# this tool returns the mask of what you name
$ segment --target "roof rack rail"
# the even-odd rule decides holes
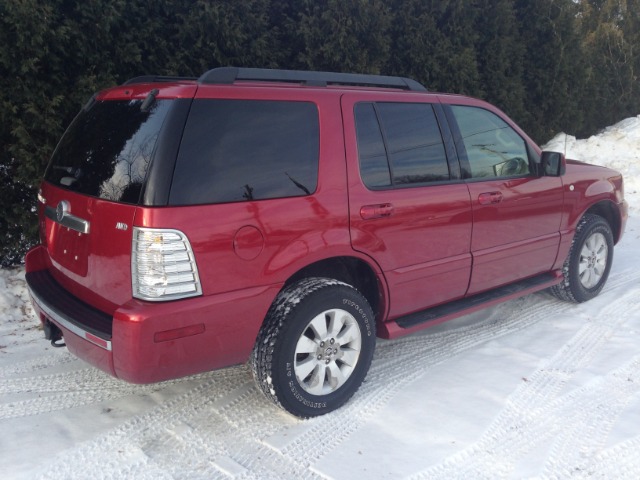
[[[329,72],[285,70],[252,68],[220,67],[208,71],[198,78],[198,83],[205,84],[231,84],[238,80],[301,83],[306,85],[324,87],[328,85],[345,85],[396,88],[413,91],[428,91],[423,85],[416,81],[409,78],[401,77],[377,75]]]
[[[191,81],[195,81],[199,79],[196,77],[164,76],[152,75],[145,75],[132,78],[123,83],[122,85],[128,85],[142,83],[163,83],[168,82]]]

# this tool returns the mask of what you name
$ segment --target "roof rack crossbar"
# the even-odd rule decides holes
[[[343,85],[380,87],[395,88],[413,91],[424,91],[428,90],[421,84],[409,78],[401,77],[377,75],[325,72],[269,69],[226,67],[219,67],[206,72],[198,79],[198,83],[205,84],[231,84],[238,80],[245,80],[278,82],[301,83],[312,86]]]
[[[150,75],[145,75],[132,78],[123,83],[122,85],[128,85],[142,83],[165,83],[170,82],[191,81],[195,81],[199,79],[196,77],[166,76]]]

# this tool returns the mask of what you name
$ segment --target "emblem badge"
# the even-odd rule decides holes
[[[59,202],[56,208],[56,218],[58,222],[62,222],[63,218],[68,214],[70,210],[70,206],[68,202],[64,200]]]

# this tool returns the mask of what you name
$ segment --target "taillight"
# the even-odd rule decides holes
[[[132,275],[133,297],[149,301],[162,301],[197,296],[202,293],[196,262],[189,240],[182,232],[175,230],[142,228],[134,227],[133,232],[132,257]]]
[[[47,246],[46,231],[46,223],[45,218],[43,214],[43,210],[37,209],[40,211],[39,218],[39,236],[40,244]],[[42,209],[46,206],[46,200],[42,193],[42,189],[40,188],[37,193],[37,199],[39,203],[43,206]]]

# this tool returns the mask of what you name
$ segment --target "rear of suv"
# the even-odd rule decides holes
[[[469,97],[431,93],[415,81],[401,77],[233,68],[213,69],[198,78],[140,77],[95,95],[82,109],[54,151],[39,194],[40,244],[26,255],[27,282],[47,338],[114,376],[135,383],[155,382],[250,361],[258,385],[268,398],[295,415],[306,417],[327,413],[346,402],[364,381],[378,337],[394,338],[496,303],[548,287],[560,298],[584,302],[601,291],[610,270],[614,245],[623,234],[627,213],[620,173],[564,159],[563,155],[542,150],[502,112],[487,103]]]

